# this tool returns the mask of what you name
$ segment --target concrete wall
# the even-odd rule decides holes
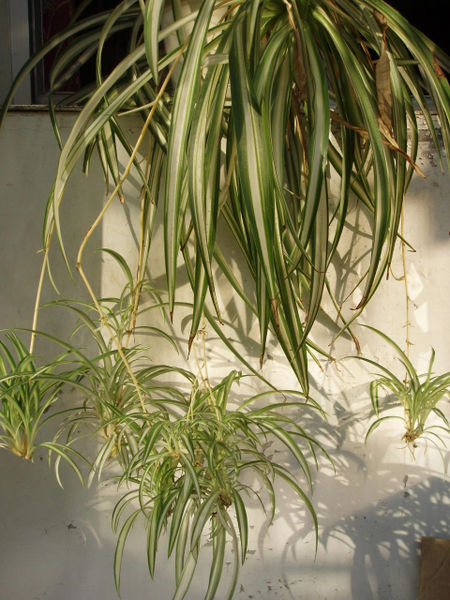
[[[306,430],[318,436],[335,461],[336,471],[323,459],[314,479],[313,501],[320,520],[320,540],[315,557],[313,525],[304,508],[281,483],[278,488],[279,502],[274,524],[267,529],[260,508],[253,500],[248,508],[251,525],[250,551],[235,595],[235,599],[320,600],[413,600],[416,596],[418,573],[418,545],[422,535],[448,537],[450,498],[445,474],[450,454],[421,443],[413,459],[401,441],[401,422],[378,428],[364,445],[364,436],[370,422],[369,371],[362,362],[342,359],[356,352],[351,340],[343,336],[330,348],[338,363],[323,363],[322,370],[312,364],[312,396],[321,403],[329,415],[326,423],[312,413],[299,415]],[[2,450],[0,454],[0,600],[109,600],[116,597],[112,569],[115,541],[109,522],[111,510],[118,497],[114,483],[106,481],[83,490],[71,472],[63,471],[64,489],[59,488],[42,452],[31,465]],[[57,148],[45,113],[12,113],[0,133],[0,243],[1,255],[0,328],[29,326],[40,260],[39,251],[43,206],[51,185],[57,158]],[[434,149],[423,134],[419,164],[428,179],[415,178],[406,202],[405,235],[417,251],[406,255],[411,304],[412,360],[424,370],[432,345],[437,352],[435,371],[449,370],[449,321],[448,300],[450,296],[449,209],[449,179],[441,174]],[[135,245],[127,232],[138,211],[138,193],[127,187],[127,205],[114,204],[87,249],[86,264],[91,281],[100,293],[109,294],[119,290],[121,275],[108,258],[97,253],[96,247],[113,247],[133,259]],[[165,558],[163,547],[158,559],[156,579],[151,583],[146,569],[144,525],[137,525],[126,548],[122,577],[123,600],[170,599],[172,587],[172,566]],[[87,179],[77,171],[71,180],[64,206],[63,223],[70,260],[74,263],[79,240],[101,207],[105,194],[95,166]],[[360,320],[384,330],[403,347],[405,316],[403,283],[390,276]],[[241,342],[249,362],[258,367],[257,330],[225,286],[220,287],[220,298],[226,309],[228,334]],[[271,339],[263,375],[286,388],[298,387],[275,343]],[[355,329],[365,356],[397,368],[391,352],[381,340],[363,328]],[[209,367],[213,379],[238,364],[209,333],[208,340]],[[56,253],[51,263],[62,297],[78,297],[86,293],[76,273],[71,281]],[[42,308],[39,327],[64,337],[75,324],[56,310]],[[171,335],[181,342],[188,334],[187,312],[178,309]],[[149,273],[156,284],[163,284],[162,256],[152,251]],[[330,342],[329,323],[323,319],[314,330],[315,339],[326,346]],[[188,598],[197,599],[204,593],[205,573],[201,571]],[[168,348],[155,347],[156,362],[176,360]],[[342,261],[352,262],[353,239],[350,235]],[[59,117],[63,131],[67,131],[74,117],[65,113]],[[261,385],[255,381],[243,384],[238,391],[240,396]],[[401,275],[400,257],[397,253],[392,273]],[[353,214],[355,226],[365,218],[355,207]],[[178,299],[189,299],[187,286],[183,285]],[[44,300],[56,297],[48,284]],[[346,304],[348,313],[358,300],[355,296]],[[176,359],[184,366],[188,365],[183,353]],[[131,120],[126,126],[134,130],[137,124]],[[44,354],[49,350],[42,343],[39,350]]]

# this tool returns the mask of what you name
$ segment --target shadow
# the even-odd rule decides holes
[[[363,394],[359,387],[350,391],[347,398],[342,394],[329,400],[329,423],[312,411],[302,411],[298,418],[307,433],[320,440],[333,459],[334,467],[319,453],[319,468],[312,470],[313,481],[312,502],[317,514],[319,526],[317,556],[315,550],[314,521],[305,506],[284,481],[276,483],[277,510],[273,524],[269,528],[267,520],[259,525],[257,536],[257,557],[250,556],[245,568],[260,579],[258,585],[249,585],[249,576],[244,579],[245,589],[239,597],[282,598],[288,600],[306,600],[332,598],[343,600],[411,600],[417,597],[419,556],[419,544],[422,536],[449,537],[448,511],[449,495],[448,482],[441,471],[449,460],[450,453],[440,457],[433,447],[418,449],[415,462],[406,448],[400,447],[401,425],[379,429],[364,445],[363,440],[368,421],[361,420],[361,412],[352,407],[352,398]],[[269,449],[279,461],[297,476],[297,481],[307,492],[307,484],[296,463],[274,445]],[[320,384],[313,382],[314,398],[320,394]]]
[[[48,467],[45,453],[37,451],[33,464],[18,458],[5,451],[0,451],[0,467],[4,483],[0,497],[0,529],[3,542],[0,548],[0,565],[1,597],[19,600],[39,600],[64,598],[71,600],[82,597],[86,600],[93,600],[97,597],[115,598],[112,570],[115,542],[114,537],[109,530],[109,519],[106,513],[93,511],[90,505],[97,493],[96,489],[84,490],[73,475],[64,468],[62,479],[64,490],[57,485],[54,475]],[[26,563],[27,577],[23,577],[23,568]]]
[[[445,506],[448,502],[448,485],[443,479],[436,476],[428,477],[425,470],[416,467],[414,475],[427,477],[422,482],[408,486],[408,476],[398,479],[399,465],[392,465],[392,469],[387,468],[375,474],[376,480],[369,474],[364,485],[378,489],[378,497],[361,509],[361,487],[347,482],[340,482],[341,489],[333,494],[334,499],[341,497],[346,500],[334,502],[331,508],[322,502],[320,506],[321,520],[323,527],[320,540],[326,550],[330,550],[337,542],[353,554],[350,573],[352,598],[376,599],[415,598],[418,584],[419,544],[422,536],[448,537],[448,521],[445,515]],[[342,517],[328,524],[331,513],[342,512]],[[328,486],[322,475],[321,486]]]
[[[320,398],[329,413],[329,423],[312,409],[286,409],[287,414],[301,424],[307,434],[320,441],[335,462],[335,471],[318,449],[319,471],[312,468],[313,490],[312,500],[319,519],[319,540],[316,563],[314,521],[306,506],[285,481],[276,482],[277,510],[271,527],[256,497],[249,496],[247,507],[252,516],[248,566],[235,597],[308,600],[335,596],[343,600],[404,600],[416,597],[418,545],[421,535],[448,536],[448,485],[428,458],[411,465],[403,455],[396,456],[398,433],[374,436],[366,446],[362,443],[368,402],[361,404],[362,386],[354,387],[347,393],[330,394],[321,379],[311,374],[311,397]],[[28,464],[1,452],[2,479],[7,482],[0,496],[1,534],[9,543],[2,546],[1,580],[9,582],[4,594],[17,600],[115,598],[112,570],[115,537],[110,530],[109,517],[117,496],[114,484],[109,483],[87,491],[78,489],[78,483],[69,478],[64,493],[41,460],[32,474]],[[2,318],[7,325],[21,326],[32,310],[35,275],[40,261],[38,256],[31,267],[24,263],[40,244],[37,222],[41,221],[42,206],[31,205],[28,198],[43,197],[42,162],[33,158],[46,155],[46,144],[36,145],[37,136],[30,148],[23,148],[28,167],[22,181],[17,169],[5,179],[7,191],[0,207],[0,238],[4,254],[12,257],[2,274],[7,284],[1,292]],[[94,187],[75,180],[63,205],[64,221],[75,225],[66,241],[71,264],[75,261],[80,238],[98,213],[104,198],[100,177]],[[224,336],[237,345],[248,362],[258,369],[259,355],[258,330],[251,313],[235,295],[224,292]],[[131,542],[125,550],[127,578],[123,598],[140,600],[148,587],[145,560],[145,532],[143,527],[137,531],[138,543]],[[173,324],[166,320],[167,333],[181,347],[181,360],[189,367],[181,342],[185,343],[190,317],[188,303],[191,293],[183,266],[177,270],[181,301],[186,305],[180,306]],[[223,345],[216,346],[217,335],[211,332],[206,345],[214,385],[224,370],[240,367]],[[271,335],[262,374],[270,379],[276,370],[279,382],[298,387]],[[349,250],[342,253],[343,264],[335,269],[337,299],[343,300],[349,291],[342,286],[344,267],[355,279],[360,275],[352,253],[354,237],[349,236]],[[308,493],[308,481],[293,458],[272,441],[265,451],[296,476],[303,490]],[[64,281],[61,291],[66,297],[82,297],[86,294],[79,279],[71,281],[59,256],[55,256],[56,281]],[[75,325],[65,317],[55,319],[55,311],[43,312],[39,327],[63,338]],[[167,582],[174,573],[160,556],[161,569],[155,597],[166,597]],[[155,343],[151,355],[155,363],[176,364],[180,359]],[[100,287],[103,273],[101,261],[89,260],[89,279]],[[154,285],[166,288],[164,268],[159,254]],[[94,249],[105,244],[99,229],[89,243]],[[231,256],[241,277],[247,277],[239,265],[239,253],[232,249]],[[126,206],[123,219],[129,228],[134,216]],[[5,151],[5,169],[14,170],[14,162]],[[305,442],[305,457],[312,466],[315,458]],[[318,320],[331,329],[330,319],[321,313]],[[45,292],[44,300],[55,298],[51,286]],[[27,563],[29,584],[23,578],[23,565]],[[236,404],[246,397],[242,391],[235,394]],[[253,488],[259,485],[255,477],[247,482]],[[152,314],[149,321],[154,326],[159,320]],[[358,215],[354,224],[360,238]],[[263,386],[255,379],[255,389]],[[15,136],[12,128],[8,140]]]

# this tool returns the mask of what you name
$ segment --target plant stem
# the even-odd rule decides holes
[[[33,316],[30,339],[29,350],[30,355],[33,353],[36,336],[36,331],[37,321],[40,303],[41,293],[42,295],[43,282],[48,262],[48,251],[44,249],[44,257],[41,268],[38,284],[36,295],[34,308],[33,312]]]
[[[39,277],[35,300],[31,330],[29,350],[30,356],[33,352],[35,343],[37,322],[41,299],[45,274],[48,266],[48,261],[50,245],[55,226],[55,222],[53,221],[47,238],[46,245],[43,251],[44,252],[44,256]]]
[[[93,223],[86,233],[80,246],[77,257],[76,267],[96,307],[102,322],[108,331],[128,372],[137,391],[143,412],[146,412],[144,400],[142,392],[121,345],[109,324],[105,314],[85,273],[82,264],[82,258],[87,243],[95,230],[101,222],[103,218],[123,184],[126,180],[130,172],[138,151],[144,139],[151,121],[158,105],[158,101],[162,96],[174,70],[180,59],[182,54],[180,49],[179,55],[173,63],[159,91],[154,104],[148,115],[142,128],[138,139],[131,154],[126,167],[116,186]]]
[[[405,340],[406,346],[406,350],[405,352],[408,359],[410,358],[410,348],[412,344],[410,337],[410,299],[409,295],[407,275],[406,264],[406,245],[404,239],[404,203],[401,210],[401,252],[402,260],[403,276],[405,295],[405,306],[406,320],[405,329],[406,335]]]
[[[197,368],[202,384],[208,393],[208,403],[214,410],[216,414],[218,424],[220,427],[221,421],[221,414],[217,406],[216,397],[215,399],[214,391],[211,386],[209,379],[207,367],[206,342],[206,324],[204,315],[202,312],[202,325],[201,330],[198,331],[197,338],[200,334],[201,338],[202,364],[199,360],[195,344],[193,348]]]
[[[143,278],[143,271],[146,228],[145,216],[146,190],[144,185],[141,196],[140,221],[140,237],[138,261],[136,276],[136,285],[133,291],[134,296],[132,309],[130,314],[129,329],[125,346],[128,347],[131,337],[135,329],[137,315],[141,294]],[[146,163],[146,169],[145,176],[147,181],[150,170],[150,163],[153,145],[150,137]],[[149,201],[153,204],[151,197]]]

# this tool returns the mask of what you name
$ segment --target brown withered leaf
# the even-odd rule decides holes
[[[412,167],[418,175],[426,179],[426,177],[418,165],[411,158],[405,151],[401,149],[389,130],[381,119],[382,118],[378,118],[378,123],[380,130],[385,139],[383,143],[392,150],[402,155]]]
[[[382,140],[383,144],[392,150],[401,154],[416,172],[421,177],[425,178],[424,174],[419,167],[406,152],[401,149],[396,141],[393,137],[388,129],[379,117],[378,122],[380,131],[382,134],[384,139]],[[330,115],[333,120],[356,132],[364,139],[369,139],[369,135],[367,130],[363,128],[355,126],[351,124],[340,116],[336,111],[330,109]]]
[[[301,100],[306,100],[307,96],[306,73],[303,58],[301,45],[298,39],[297,46],[297,51],[295,54],[295,63],[297,78],[298,88]]]
[[[378,105],[380,117],[382,121],[390,132],[392,129],[392,102],[390,78],[390,61],[389,54],[384,47],[382,53],[377,63],[375,69],[375,74],[377,94]]]

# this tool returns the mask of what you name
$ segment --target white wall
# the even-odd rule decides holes
[[[312,414],[301,415],[305,428],[317,435],[335,460],[336,472],[324,460],[315,476],[313,499],[320,521],[320,541],[315,558],[312,521],[291,493],[280,484],[278,509],[274,524],[266,531],[263,516],[255,503],[250,505],[251,534],[249,555],[236,592],[235,599],[320,600],[411,600],[416,597],[418,570],[418,544],[422,535],[449,537],[449,486],[444,474],[450,454],[420,445],[414,461],[400,440],[402,429],[394,423],[378,429],[365,446],[364,437],[371,416],[367,385],[371,377],[361,361],[340,360],[336,363],[324,363],[322,370],[312,366],[313,397],[322,403],[330,418],[327,424]],[[2,450],[0,454],[0,600],[103,600],[115,598],[112,569],[115,539],[108,522],[116,497],[114,484],[106,482],[84,491],[70,472],[64,472],[64,491],[58,487],[41,452],[32,465]],[[1,251],[0,328],[29,326],[40,260],[38,255],[44,202],[50,188],[58,153],[45,113],[12,113],[0,133],[0,247]],[[448,236],[449,180],[439,172],[435,151],[422,135],[420,165],[428,179],[415,178],[406,202],[405,235],[418,252],[406,256],[412,306],[411,319],[412,359],[423,369],[432,346],[437,350],[436,371],[449,370],[449,333],[450,259]],[[120,273],[94,250],[102,246],[112,246],[124,253],[133,252],[126,225],[138,211],[138,194],[129,187],[125,208],[115,203],[108,212],[102,228],[88,246],[86,265],[91,279],[101,293],[112,293],[119,285]],[[164,599],[172,597],[172,570],[162,551],[159,557],[155,582],[150,581],[146,570],[144,525],[139,526],[126,549],[122,578],[123,600]],[[77,241],[95,217],[105,195],[95,168],[87,180],[77,171],[69,186],[63,221],[71,262],[75,261]],[[403,346],[405,317],[403,283],[390,276],[360,320],[384,330]],[[256,330],[233,304],[233,298],[224,287],[219,291],[232,323],[229,334],[242,339],[249,360],[257,367]],[[297,385],[272,339],[262,374],[281,386],[293,387]],[[357,332],[365,356],[396,366],[389,349],[376,337],[361,328]],[[85,293],[76,273],[71,282],[58,256],[54,256],[54,274],[63,297],[73,297]],[[237,364],[210,336],[208,342],[210,366],[213,377]],[[48,309],[42,309],[39,326],[62,336],[67,335],[74,323]],[[343,337],[331,348],[337,359],[356,352],[351,341]],[[153,253],[149,271],[157,284],[163,284],[162,257]],[[177,311],[172,336],[181,338],[187,334],[186,312]],[[329,343],[329,329],[320,323],[313,333],[322,344]],[[189,598],[202,598],[204,572]],[[169,351],[157,347],[157,362],[173,359]],[[63,131],[67,131],[74,116],[60,115]],[[397,276],[402,272],[398,254],[392,269]],[[55,295],[48,287],[45,300]],[[250,388],[243,385],[238,393],[243,394]],[[180,296],[190,297],[185,287]],[[355,221],[363,217],[355,210]]]

